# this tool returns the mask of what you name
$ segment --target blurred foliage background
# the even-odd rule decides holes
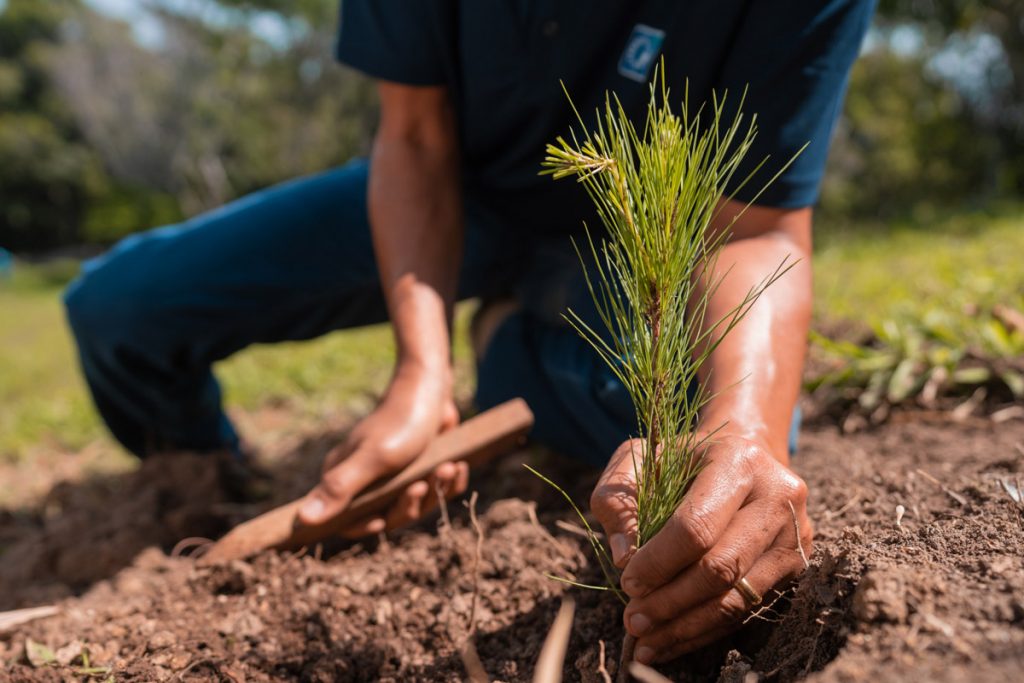
[[[338,0],[0,0],[0,245],[16,251],[37,251],[84,244],[107,244],[128,233],[189,216],[274,182],[336,165],[366,150],[375,120],[374,94],[366,81],[332,62]],[[925,219],[948,207],[977,206],[1024,193],[1024,27],[1019,0],[881,0],[876,22],[852,76],[846,110],[837,131],[820,209],[822,227],[916,214]]]
[[[20,257],[12,275],[0,249],[0,461],[33,463],[42,451],[66,453],[97,443],[105,461],[119,451],[104,434],[77,370],[57,296],[77,270],[79,257],[102,249],[126,234],[185,218],[267,185],[339,164],[367,151],[377,114],[371,84],[333,62],[338,0],[0,0],[0,244]],[[950,392],[965,369],[976,373],[966,391],[988,390],[1001,401],[1024,399],[1024,327],[999,311],[1024,309],[1024,22],[1021,0],[880,0],[878,15],[851,78],[846,107],[838,124],[816,222],[816,326],[832,359],[813,366],[809,381],[832,383],[851,401],[866,392],[885,401],[864,406],[875,414],[886,401],[937,393],[936,377],[947,377]],[[315,342],[251,348],[217,366],[231,404],[250,412],[277,406],[316,423],[348,410],[364,411],[386,380],[393,351],[389,331],[377,328],[327,336]],[[462,334],[456,350],[461,397],[471,392],[472,363]],[[977,379],[979,365],[996,379]]]
[[[334,166],[366,149],[376,114],[370,84],[332,62],[337,0],[235,2],[226,0],[0,0],[0,112],[0,245],[16,251],[33,251],[85,244],[105,244],[133,231],[179,220],[280,180]]]

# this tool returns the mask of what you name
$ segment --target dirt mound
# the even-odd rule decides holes
[[[1024,509],[1012,499],[1002,482],[1016,486],[1024,469],[1024,429],[1021,424],[992,426],[927,425],[913,422],[893,425],[876,432],[838,439],[825,431],[806,436],[807,462],[800,465],[819,498],[811,517],[818,520],[819,562],[801,579],[789,611],[777,626],[768,645],[754,659],[757,669],[789,679],[825,666],[815,680],[904,681],[913,678],[948,681],[1015,680],[1024,666]]]
[[[94,502],[71,503],[41,524],[42,537],[22,537],[3,554],[2,581],[17,573],[17,595],[7,603],[38,603],[34,588],[88,589],[61,601],[62,614],[0,635],[0,675],[18,681],[72,679],[86,649],[91,666],[111,667],[118,680],[461,681],[465,676],[458,649],[472,623],[476,648],[491,679],[506,681],[528,680],[545,634],[566,591],[577,598],[577,616],[566,664],[566,680],[598,681],[600,640],[607,646],[607,667],[613,671],[621,635],[621,608],[606,594],[569,588],[544,576],[548,572],[599,582],[584,540],[573,529],[572,512],[512,457],[476,476],[483,548],[462,504],[450,505],[451,523],[432,521],[380,541],[304,557],[270,554],[220,567],[197,568],[190,560],[166,556],[174,530],[185,536],[224,521],[201,464],[183,466],[184,476],[141,472],[107,501],[111,519],[98,519]],[[1024,660],[1024,513],[999,484],[1022,476],[1024,424],[1010,421],[997,427],[895,421],[878,430],[844,437],[825,425],[805,432],[797,466],[812,489],[812,517],[817,523],[817,552],[802,579],[731,640],[662,668],[676,681],[816,680],[1004,680],[1019,677]],[[596,473],[548,458],[537,466],[571,486],[582,502]],[[49,646],[59,664],[33,667],[24,652],[29,639]],[[6,565],[21,554],[32,569],[11,571]],[[135,561],[120,570],[129,552]]]
[[[146,460],[137,471],[122,477],[90,481],[87,485],[57,484],[34,514],[22,520],[16,538],[5,545],[0,566],[0,582],[6,589],[0,593],[0,607],[16,607],[80,588],[106,577],[127,564],[146,547],[172,545],[187,535],[215,535],[225,530],[227,521],[217,507],[224,502],[217,470],[211,459],[191,454],[182,454],[172,457],[157,457]]]

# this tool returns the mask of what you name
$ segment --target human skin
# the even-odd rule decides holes
[[[728,273],[711,299],[704,324],[721,319],[785,259],[799,259],[779,280],[766,289],[749,313],[719,345],[700,374],[714,398],[702,413],[700,423],[707,430],[722,426],[705,455],[705,465],[681,505],[662,529],[640,549],[635,549],[635,478],[632,452],[643,445],[629,440],[617,450],[592,494],[591,509],[607,533],[615,564],[622,568],[621,587],[630,599],[623,616],[627,631],[637,638],[635,658],[644,663],[668,660],[707,644],[736,628],[752,609],[734,584],[744,577],[760,595],[804,569],[804,556],[811,551],[812,526],[806,512],[807,486],[789,469],[788,432],[799,390],[811,309],[811,209],[787,210],[753,206],[739,216],[720,255],[714,274],[704,274],[704,282]],[[725,200],[712,229],[722,230],[744,206]]]
[[[753,206],[735,222],[718,261],[718,274],[732,270],[710,300],[706,319],[716,320],[728,312],[787,256],[800,261],[766,292],[711,356],[701,379],[717,397],[703,412],[702,424],[712,428],[725,423],[706,456],[707,463],[682,505],[662,530],[638,551],[634,549],[635,497],[632,450],[639,444],[628,440],[616,451],[594,491],[590,505],[608,535],[616,563],[623,569],[622,586],[631,599],[625,613],[627,631],[639,637],[635,657],[648,662],[671,658],[720,637],[738,625],[751,609],[732,585],[744,575],[760,594],[803,569],[793,519],[800,530],[802,547],[809,553],[811,525],[806,513],[806,486],[788,467],[787,434],[800,383],[811,305],[811,209],[783,210]],[[308,494],[299,519],[315,524],[340,512],[363,487],[411,462],[437,433],[458,423],[452,396],[450,325],[460,262],[463,228],[455,118],[444,87],[417,87],[380,82],[381,122],[373,147],[369,186],[370,221],[381,279],[397,341],[398,355],[394,374],[379,406],[326,458],[321,482]],[[438,492],[449,497],[462,493],[469,483],[466,465],[445,464],[430,479],[410,485],[386,515],[365,519],[343,532],[352,538],[397,527],[421,517],[438,503]],[[722,230],[743,206],[725,201],[713,228]]]
[[[380,124],[372,147],[368,193],[370,225],[384,292],[397,343],[397,358],[394,373],[378,407],[352,430],[345,441],[328,453],[320,483],[308,494],[299,514],[301,521],[312,524],[328,519],[344,509],[356,494],[378,478],[396,472],[413,460],[439,432],[457,425],[458,414],[453,401],[450,332],[463,240],[463,225],[458,146],[454,113],[444,87],[416,87],[383,82],[378,85],[381,107]],[[468,465],[448,463],[437,468],[430,479],[411,484],[384,516],[365,519],[344,531],[343,535],[357,537],[397,527],[416,519],[438,504],[437,489],[448,498],[463,492],[468,484]]]

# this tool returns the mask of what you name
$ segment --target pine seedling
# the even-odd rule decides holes
[[[593,328],[571,309],[566,318],[618,377],[628,391],[637,414],[637,432],[645,445],[632,455],[637,484],[637,547],[651,539],[674,513],[701,468],[704,453],[723,425],[697,425],[701,411],[714,397],[699,380],[699,373],[723,339],[734,329],[765,290],[793,265],[785,260],[719,320],[708,320],[709,303],[727,275],[715,267],[737,214],[723,231],[711,229],[742,160],[750,149],[756,133],[756,120],[741,113],[742,99],[733,120],[726,121],[725,96],[691,116],[687,93],[678,114],[670,106],[663,68],[652,83],[645,125],[638,131],[615,96],[609,95],[593,129],[588,131],[576,112],[582,131],[548,146],[542,173],[561,179],[575,176],[592,198],[607,235],[597,247],[588,231],[586,246],[576,245],[603,330]],[[591,531],[597,557],[613,591],[617,580],[608,553]],[[736,185],[741,188],[763,164]]]

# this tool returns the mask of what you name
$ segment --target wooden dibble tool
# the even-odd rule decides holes
[[[311,526],[297,523],[297,514],[303,499],[280,506],[239,525],[210,547],[197,561],[204,565],[245,558],[264,550],[301,548],[334,536],[341,529],[364,517],[385,510],[407,486],[428,476],[436,467],[445,462],[466,461],[473,465],[480,464],[521,444],[533,424],[533,415],[523,399],[514,399],[473,417],[434,439],[419,457],[390,479],[383,480],[362,492],[341,514],[322,524]]]

